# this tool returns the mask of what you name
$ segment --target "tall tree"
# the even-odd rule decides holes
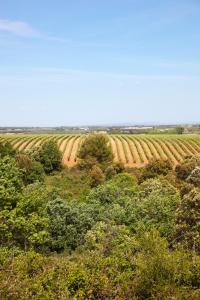
[[[46,173],[49,174],[54,171],[60,170],[61,168],[62,157],[61,152],[60,152],[56,143],[52,141],[49,141],[43,145],[38,154],[38,156],[37,160],[42,164]]]
[[[84,140],[79,153],[79,158],[86,160],[91,158],[96,159],[97,162],[101,164],[102,163],[111,163],[113,160],[114,156],[107,136],[102,134],[94,134],[89,136]]]

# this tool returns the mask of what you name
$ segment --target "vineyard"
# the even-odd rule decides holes
[[[119,161],[130,167],[141,167],[145,165],[153,158],[171,161],[173,165],[176,165],[182,161],[187,155],[196,155],[200,154],[200,136],[196,135],[167,135],[163,136],[137,135],[109,135],[110,142],[114,155],[115,161]],[[26,152],[43,144],[48,141],[54,141],[57,143],[62,155],[63,164],[72,167],[77,163],[78,152],[86,135],[19,135],[4,135],[0,136],[0,142],[9,142],[12,146],[12,147],[20,152]]]

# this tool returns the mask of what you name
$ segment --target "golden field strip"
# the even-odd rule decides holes
[[[115,159],[115,161],[122,161],[126,166],[133,167],[141,167],[148,163],[148,161],[154,158],[164,160],[168,159],[175,165],[181,162],[187,155],[200,155],[200,135],[144,135],[108,135]],[[72,135],[29,135],[14,134],[10,135],[0,135],[0,142],[10,142],[15,149],[23,153],[46,142],[51,140],[56,142],[63,156],[63,164],[72,167],[77,163],[77,154],[86,135],[70,134]]]

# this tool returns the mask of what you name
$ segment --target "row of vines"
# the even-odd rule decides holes
[[[178,164],[188,155],[200,155],[200,137],[195,135],[181,136],[174,135],[168,136],[130,135],[111,135],[109,137],[111,146],[114,154],[115,160],[122,162],[126,165],[132,167],[136,166],[140,167],[148,163],[153,158],[164,160],[169,160],[174,165]],[[4,135],[0,136],[0,142],[4,142],[8,141],[12,146],[12,147],[20,152],[24,153],[42,145],[48,141],[52,141],[56,142],[62,154],[63,164],[70,166],[77,164],[78,153],[85,136],[86,135],[74,135]]]
[[[11,136],[6,135],[2,135],[1,137],[0,135],[0,142],[9,142],[15,150],[19,151],[21,153],[25,153],[34,149],[40,147],[45,143],[49,141],[53,141],[56,142],[62,154],[62,159],[63,163],[67,165],[72,166],[77,163],[77,157],[79,149],[84,137],[84,135],[80,136],[81,135],[22,135],[9,135]]]
[[[115,161],[120,161],[127,165],[132,166],[142,166],[148,163],[152,159],[169,160],[173,165],[177,165],[179,163],[184,160],[185,157],[192,155],[200,155],[200,136],[166,136],[130,135],[115,135],[110,137],[111,143],[115,157]]]

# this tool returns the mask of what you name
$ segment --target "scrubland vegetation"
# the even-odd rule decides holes
[[[116,144],[117,154],[113,152],[111,138],[100,134],[85,137],[73,136],[51,136],[33,137],[18,139],[0,138],[0,271],[0,299],[170,299],[200,299],[200,171],[199,140],[191,137],[186,138],[145,136],[141,137],[117,136],[111,137]],[[66,166],[65,159],[69,162],[72,155],[77,164]],[[77,150],[76,155],[72,154],[75,141]],[[142,168],[135,168],[138,159]],[[120,160],[116,160],[116,155],[121,156]],[[132,164],[129,163],[132,156]],[[79,139],[81,144],[76,143]]]

